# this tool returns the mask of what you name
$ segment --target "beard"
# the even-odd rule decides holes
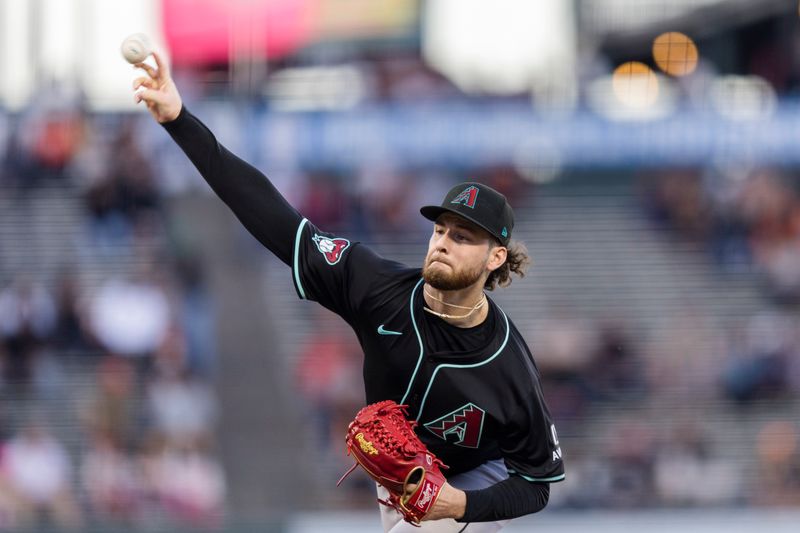
[[[478,266],[470,270],[466,269],[454,269],[451,271],[444,271],[440,268],[431,267],[432,260],[428,260],[423,270],[422,275],[426,283],[437,290],[450,291],[455,291],[464,289],[471,286],[480,280],[483,274],[485,266]]]

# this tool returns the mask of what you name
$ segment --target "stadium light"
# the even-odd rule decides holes
[[[667,32],[658,36],[654,41],[652,47],[652,52],[655,62],[659,68],[665,73],[672,76],[684,76],[692,73],[696,69],[698,61],[698,50],[692,39],[683,33],[675,32]]]

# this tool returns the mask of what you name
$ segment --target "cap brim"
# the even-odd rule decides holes
[[[465,219],[488,232],[491,236],[503,242],[502,238],[494,234],[494,232],[483,224],[459,211],[445,207],[432,205],[420,207],[420,213],[426,218],[434,222],[444,213],[451,213]]]

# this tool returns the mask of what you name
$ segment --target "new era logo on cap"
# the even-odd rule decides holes
[[[477,198],[479,191],[477,187],[473,186],[469,186],[456,196],[450,203],[453,204],[462,204],[470,208],[474,209]]]

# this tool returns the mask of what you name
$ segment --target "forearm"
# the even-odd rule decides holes
[[[230,208],[250,233],[287,265],[291,262],[295,233],[302,217],[285,199],[268,179],[259,171],[230,152],[219,143],[211,131],[184,107],[175,120],[163,124],[164,128],[189,158],[214,191]]]
[[[517,476],[513,476],[486,489],[465,491],[466,497],[466,507],[463,517],[459,518],[459,522],[479,522],[509,519],[540,511],[546,506],[549,499],[549,484],[529,482]]]

